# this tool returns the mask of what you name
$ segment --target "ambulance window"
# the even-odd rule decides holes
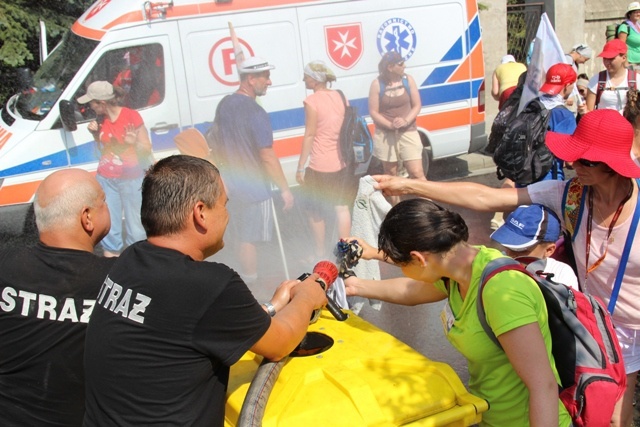
[[[46,116],[77,72],[95,48],[98,42],[77,36],[72,31],[68,31],[58,46],[53,50],[33,77],[29,88],[21,92],[15,105],[19,115],[30,120],[41,120]]]
[[[76,99],[84,94],[89,84],[95,81],[102,80],[107,81],[122,89],[122,96],[118,99],[121,105],[134,109],[148,108],[161,103],[164,99],[165,87],[164,58],[161,44],[149,44],[129,47],[110,51],[102,56],[80,89],[73,98]],[[78,113],[82,116],[82,120],[92,120],[96,115],[90,108],[86,105],[78,105]]]

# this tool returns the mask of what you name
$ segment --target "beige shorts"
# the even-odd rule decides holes
[[[373,155],[381,161],[392,162],[414,160],[421,160],[423,148],[419,134],[416,130],[412,131],[399,132],[376,129],[373,139],[374,146],[373,149]]]

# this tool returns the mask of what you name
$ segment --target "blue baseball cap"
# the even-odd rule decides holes
[[[524,250],[540,242],[555,242],[559,239],[561,228],[559,219],[554,212],[543,206],[538,204],[520,206],[507,217],[504,224],[491,234],[490,238],[499,243],[503,246],[514,251],[519,251]]]

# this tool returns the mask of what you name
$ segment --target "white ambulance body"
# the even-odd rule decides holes
[[[484,69],[480,24],[475,0],[272,0],[178,0],[168,3],[128,0],[98,0],[82,15],[35,75],[30,89],[11,97],[0,113],[0,227],[9,228],[9,217],[26,211],[41,180],[53,171],[74,166],[95,172],[99,155],[86,125],[95,118],[92,111],[74,103],[93,80],[109,80],[129,90],[127,105],[139,110],[149,131],[156,159],[178,152],[173,139],[180,131],[193,126],[205,132],[213,119],[217,102],[237,88],[238,81],[228,23],[232,23],[246,55],[262,56],[275,66],[267,95],[257,100],[270,115],[274,133],[274,147],[292,186],[304,130],[303,99],[309,95],[302,80],[305,63],[321,59],[334,70],[338,78],[333,87],[341,89],[362,114],[368,117],[368,92],[382,54],[392,49],[400,52],[406,61],[406,72],[412,75],[419,87],[422,107],[417,123],[425,147],[424,162],[480,150],[486,142],[484,116]],[[71,104],[77,129],[61,120]]]

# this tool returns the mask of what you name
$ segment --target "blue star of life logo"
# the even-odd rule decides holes
[[[416,49],[417,37],[414,27],[407,21],[401,18],[390,18],[381,25],[377,33],[377,46],[381,55],[389,51],[395,51],[401,54],[406,61],[412,56]]]

